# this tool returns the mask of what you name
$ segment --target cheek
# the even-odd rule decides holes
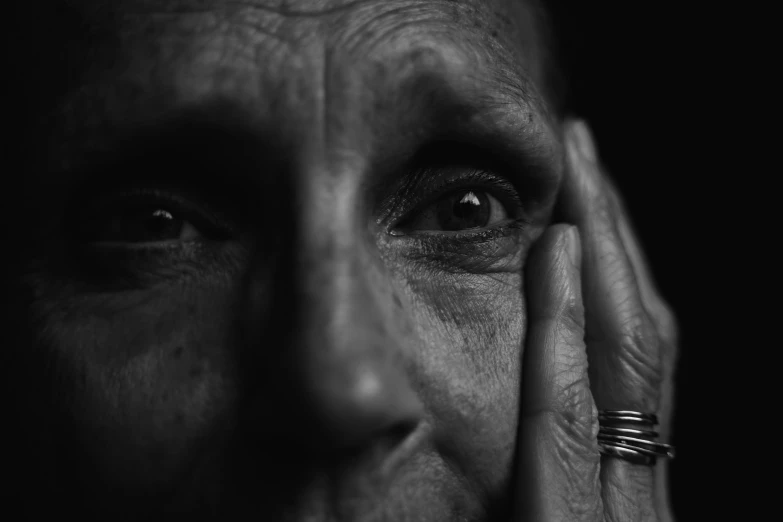
[[[89,456],[105,482],[120,481],[123,486],[143,484],[152,488],[170,482],[202,440],[211,435],[218,416],[227,410],[234,394],[230,353],[229,323],[226,311],[231,309],[227,292],[199,288],[199,296],[167,288],[133,295],[110,296],[104,299],[79,298],[62,313],[50,313],[41,319],[47,326],[44,342],[58,361],[58,396],[69,417],[75,421],[76,436],[90,452]]]
[[[520,366],[524,333],[524,304],[521,274],[497,274],[492,276],[450,277],[447,281],[432,277],[409,280],[413,311],[422,345],[419,355],[421,393],[431,413],[440,450],[477,488],[485,493],[503,491],[512,471],[512,458],[515,447],[520,385]]]

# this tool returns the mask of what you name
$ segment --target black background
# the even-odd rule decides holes
[[[773,251],[775,234],[759,241],[751,235],[760,224],[755,216],[761,203],[755,194],[765,189],[769,173],[752,166],[745,136],[757,133],[742,113],[752,99],[737,86],[754,80],[741,72],[751,53],[742,42],[746,33],[737,33],[743,8],[732,9],[725,18],[717,6],[702,8],[689,4],[634,2],[555,2],[554,18],[562,59],[569,76],[571,109],[590,123],[603,162],[622,192],[662,293],[675,311],[680,325],[680,357],[676,379],[676,404],[673,441],[679,451],[670,468],[672,502],[677,520],[762,520],[765,496],[760,489],[779,480],[773,461],[777,437],[757,436],[773,428],[776,408],[759,411],[759,403],[776,398],[760,390],[764,380],[758,367],[773,365],[774,337],[765,336],[761,310],[767,306],[762,295],[773,295],[765,276],[773,264],[761,261]]]

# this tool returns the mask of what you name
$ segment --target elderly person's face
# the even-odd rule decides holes
[[[483,520],[502,507],[512,479],[519,402],[520,366],[526,323],[523,269],[529,248],[549,221],[562,168],[556,123],[548,109],[533,10],[518,2],[379,0],[358,1],[82,0],[44,14],[30,62],[35,84],[33,178],[35,193],[28,193],[30,253],[25,262],[33,323],[31,352],[41,372],[29,382],[50,405],[48,453],[55,483],[108,518],[154,513],[243,513],[306,520]]]

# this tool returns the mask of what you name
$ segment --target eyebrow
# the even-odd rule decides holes
[[[447,53],[453,49],[446,46],[424,50],[414,49],[400,56],[393,67],[402,72],[386,89],[385,110],[394,116],[385,133],[386,137],[396,129],[416,129],[415,135],[400,141],[396,149],[387,151],[384,158],[399,157],[416,148],[414,142],[452,142],[478,147],[494,158],[519,168],[512,169],[517,176],[524,176],[534,183],[541,194],[552,192],[552,186],[557,184],[562,167],[562,146],[544,99],[521,67],[514,68],[500,61],[476,59],[463,55],[454,60]]]

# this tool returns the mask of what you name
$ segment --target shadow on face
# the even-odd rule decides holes
[[[11,411],[18,420],[19,488],[84,516],[132,519],[169,515],[212,518],[243,514],[285,520],[485,520],[503,509],[510,482],[516,431],[520,363],[525,323],[522,271],[528,249],[549,220],[561,169],[557,131],[541,96],[537,56],[517,35],[533,42],[531,17],[492,5],[467,2],[295,2],[286,8],[258,1],[77,3],[38,15],[24,62],[28,80],[25,132],[20,139],[26,165],[8,236],[18,246],[11,257],[8,325]]]

